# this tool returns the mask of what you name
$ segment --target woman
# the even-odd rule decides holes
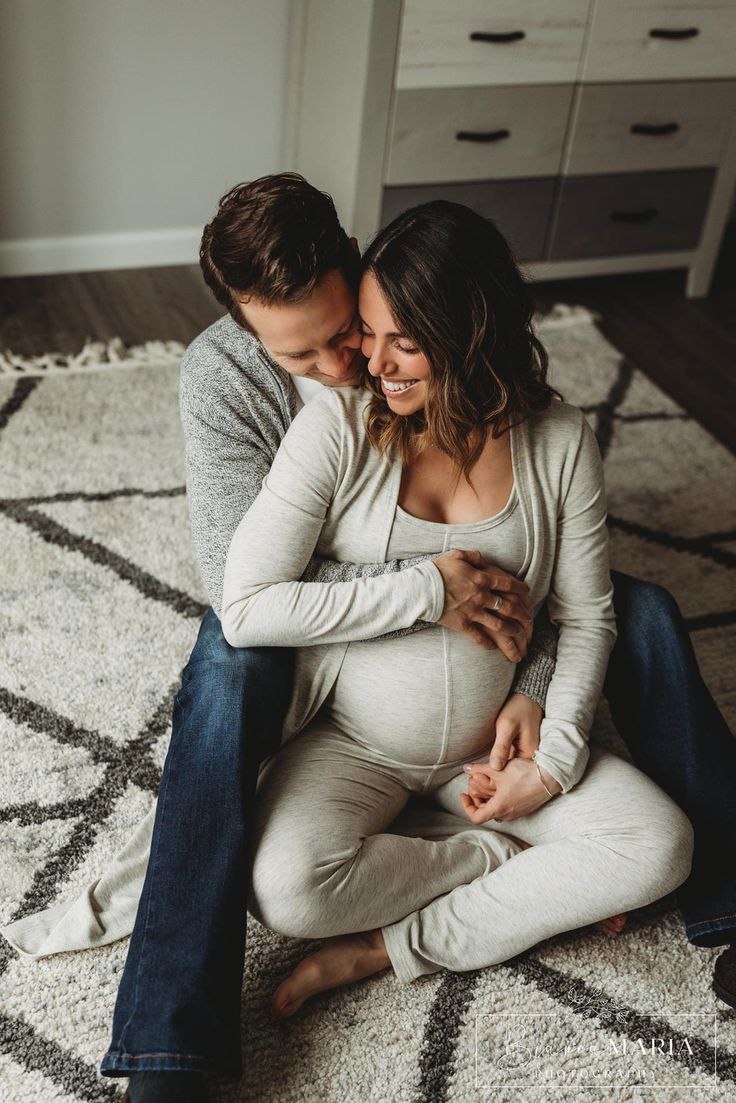
[[[657,786],[629,763],[586,742],[616,633],[609,571],[602,463],[595,438],[584,416],[546,383],[547,356],[531,327],[532,303],[508,247],[492,223],[460,205],[438,201],[407,211],[377,235],[365,257],[359,304],[368,369],[365,389],[325,391],[294,419],[258,497],[233,536],[225,573],[222,625],[231,645],[299,646],[294,693],[285,726],[286,744],[264,767],[259,782],[251,911],[265,925],[289,936],[330,939],[322,950],[301,963],[274,995],[277,1013],[291,1015],[309,995],[392,966],[402,982],[442,969],[466,970],[499,963],[547,937],[648,903],[679,887],[690,871],[693,832],[687,817]],[[493,722],[511,687],[515,666],[502,655],[437,626],[409,636],[382,640],[387,594],[382,577],[361,588],[298,581],[313,553],[356,562],[444,553],[453,548],[474,552],[527,582],[535,614],[544,600],[559,631],[557,661],[537,748],[522,748],[498,771],[487,766]],[[426,593],[433,622],[442,615],[443,591],[431,558],[403,571],[407,608]],[[395,823],[412,793],[427,796],[444,811]],[[517,613],[500,595],[490,606],[501,617]]]

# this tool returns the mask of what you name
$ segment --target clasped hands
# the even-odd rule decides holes
[[[510,695],[496,718],[495,737],[488,762],[474,763],[464,767],[468,775],[468,792],[460,795],[463,811],[474,824],[482,824],[489,820],[508,821],[530,814],[551,798],[542,784],[532,756],[539,745],[539,734],[543,710],[536,702],[519,692]],[[560,784],[544,768],[540,768],[544,782],[553,795],[561,790]]]

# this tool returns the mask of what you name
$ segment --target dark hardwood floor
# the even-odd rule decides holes
[[[736,453],[736,225],[728,227],[709,297],[690,301],[684,297],[685,271],[622,275],[540,283],[533,286],[538,309],[545,312],[556,301],[582,304],[601,314],[600,328],[614,345],[726,445]],[[0,279],[0,347],[26,356],[51,351],[76,352],[87,338],[106,339],[118,336],[128,345],[159,338],[187,342],[223,313],[206,287],[197,266],[174,267]]]

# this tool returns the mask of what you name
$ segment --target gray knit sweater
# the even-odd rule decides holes
[[[225,565],[230,541],[239,523],[258,494],[280,444],[298,410],[297,393],[289,373],[272,361],[260,343],[227,314],[198,336],[187,349],[181,365],[180,410],[185,440],[187,493],[192,536],[202,578],[213,610],[220,616]],[[543,607],[535,618],[534,633],[526,658],[518,663],[512,691],[523,693],[545,707],[546,691],[553,673],[558,634]],[[313,558],[302,577],[303,581],[336,582],[397,572],[434,556],[397,561],[355,564]],[[390,632],[386,636],[402,635],[428,626],[420,620],[411,627]]]

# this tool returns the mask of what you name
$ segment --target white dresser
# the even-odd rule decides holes
[[[439,197],[464,202],[493,219],[509,240],[528,278],[538,279],[669,268],[688,268],[687,296],[706,295],[736,183],[736,0],[315,0],[294,0],[285,163],[333,195],[344,224],[364,245],[378,228],[406,207]]]

